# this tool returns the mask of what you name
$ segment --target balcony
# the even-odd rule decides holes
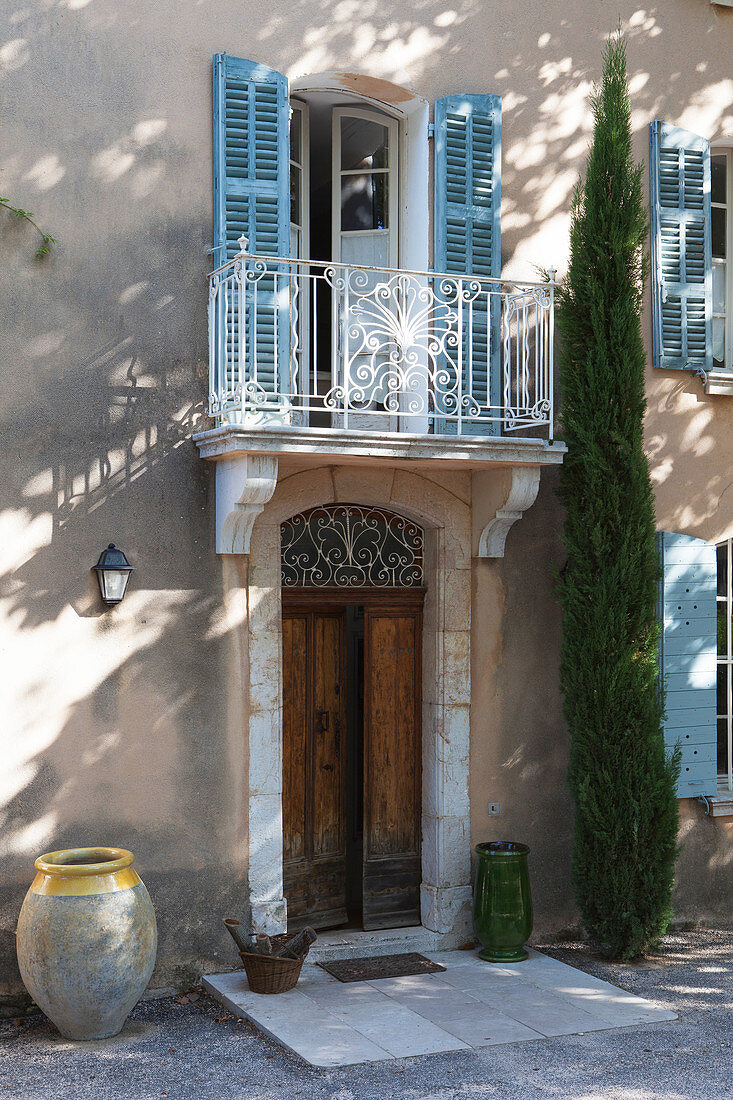
[[[541,466],[560,463],[566,448],[553,440],[554,398],[553,382],[554,282],[513,282],[466,275],[346,265],[341,263],[250,255],[244,250],[209,276],[209,412],[217,426],[194,436],[202,457],[217,462],[217,544],[221,552],[247,552],[250,526],[243,536],[229,536],[224,530],[238,525],[246,511],[249,525],[274,489],[282,459],[308,466],[362,463],[451,467],[478,474],[495,466],[494,487],[485,491],[497,495],[496,521],[504,532],[536,496]]]
[[[209,300],[210,381],[209,411],[219,424],[351,430],[376,434],[530,438],[551,441],[554,409],[553,369],[554,283],[512,283],[472,276],[350,266],[334,263],[240,255],[211,274]]]

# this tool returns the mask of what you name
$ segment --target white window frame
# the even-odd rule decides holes
[[[722,368],[714,366],[716,372],[733,372],[733,278],[731,274],[731,263],[733,259],[733,149],[729,146],[712,146],[710,152],[711,158],[724,156],[726,164],[726,186],[725,203],[711,201],[711,209],[723,209],[726,216],[726,255],[724,259],[712,257],[713,268],[722,266],[726,268],[725,293],[725,310],[723,314],[713,312],[713,323],[717,317],[723,317],[725,325],[724,364]],[[711,216],[711,236],[712,234],[712,214]]]
[[[301,139],[300,160],[293,159],[291,146],[290,164],[291,174],[294,167],[300,170],[300,193],[299,198],[301,221],[299,226],[290,220],[290,229],[298,233],[299,245],[295,258],[308,258],[310,251],[310,194],[309,171],[309,112],[307,103],[291,97],[290,101],[291,117],[291,125],[293,115],[297,113],[300,119],[300,129]]]
[[[725,592],[716,596],[718,610],[724,607],[726,630],[726,651],[722,655],[718,647],[717,668],[726,667],[726,714],[721,714],[716,710],[717,721],[726,721],[727,745],[727,767],[722,771],[718,760],[718,793],[733,792],[733,537],[717,544],[717,551],[724,549],[726,557],[726,577]],[[717,637],[717,616],[716,618],[716,639]]]
[[[397,268],[399,261],[399,192],[400,182],[399,159],[399,125],[397,119],[382,112],[349,105],[333,107],[332,114],[332,248],[334,262],[342,262],[342,237],[374,236],[375,230],[357,231],[353,230],[345,231],[341,229],[341,182],[343,176],[375,173],[386,174],[388,181],[388,226],[385,232],[388,242],[389,259],[387,266]],[[341,120],[345,118],[357,118],[384,126],[388,132],[388,164],[386,169],[372,170],[343,170],[341,164]]]
[[[291,96],[289,137],[290,153],[290,179],[294,168],[300,170],[300,191],[299,196],[300,224],[289,221],[289,253],[292,259],[305,259],[309,257],[310,249],[310,117],[308,104]],[[303,386],[308,387],[310,360],[310,298],[311,292],[310,279],[304,275],[304,268],[296,264],[292,272],[292,279],[297,282],[298,294],[298,320],[290,319],[291,338],[297,335],[298,345],[297,353],[290,356],[291,384],[296,392],[302,392]],[[294,158],[292,144],[292,120],[297,113],[300,123],[300,147]],[[292,423],[300,424],[304,419],[301,413],[296,412],[292,414]],[[293,381],[292,374],[297,368],[297,379]],[[293,236],[297,239],[297,247],[293,248]],[[289,217],[290,213],[290,195],[288,195]]]

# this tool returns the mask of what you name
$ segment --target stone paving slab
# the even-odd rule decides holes
[[[447,968],[445,972],[343,984],[316,965],[305,965],[297,989],[279,995],[260,995],[250,992],[244,971],[206,977],[202,982],[209,992],[235,1014],[245,1018],[314,1067],[335,1067],[486,1047],[676,1019],[676,1014],[531,949],[528,961],[513,965],[484,963],[473,952],[449,951],[428,954]]]

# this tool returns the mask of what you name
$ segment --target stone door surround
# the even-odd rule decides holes
[[[282,873],[282,675],[280,523],[298,513],[323,504],[350,503],[388,509],[417,522],[425,531],[425,597],[423,631],[422,863],[421,916],[423,926],[433,932],[460,937],[469,928],[471,903],[469,797],[471,553],[471,509],[466,500],[431,479],[409,471],[347,467],[309,469],[284,476],[252,524],[247,583],[247,707],[249,771],[248,778],[249,891],[253,927],[275,934],[285,929],[286,915]]]

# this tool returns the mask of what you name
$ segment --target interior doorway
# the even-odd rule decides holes
[[[290,929],[309,924],[317,928],[352,927],[371,929],[420,924],[421,711],[422,588],[391,589],[365,588],[318,590],[305,588],[283,589],[283,874]]]

